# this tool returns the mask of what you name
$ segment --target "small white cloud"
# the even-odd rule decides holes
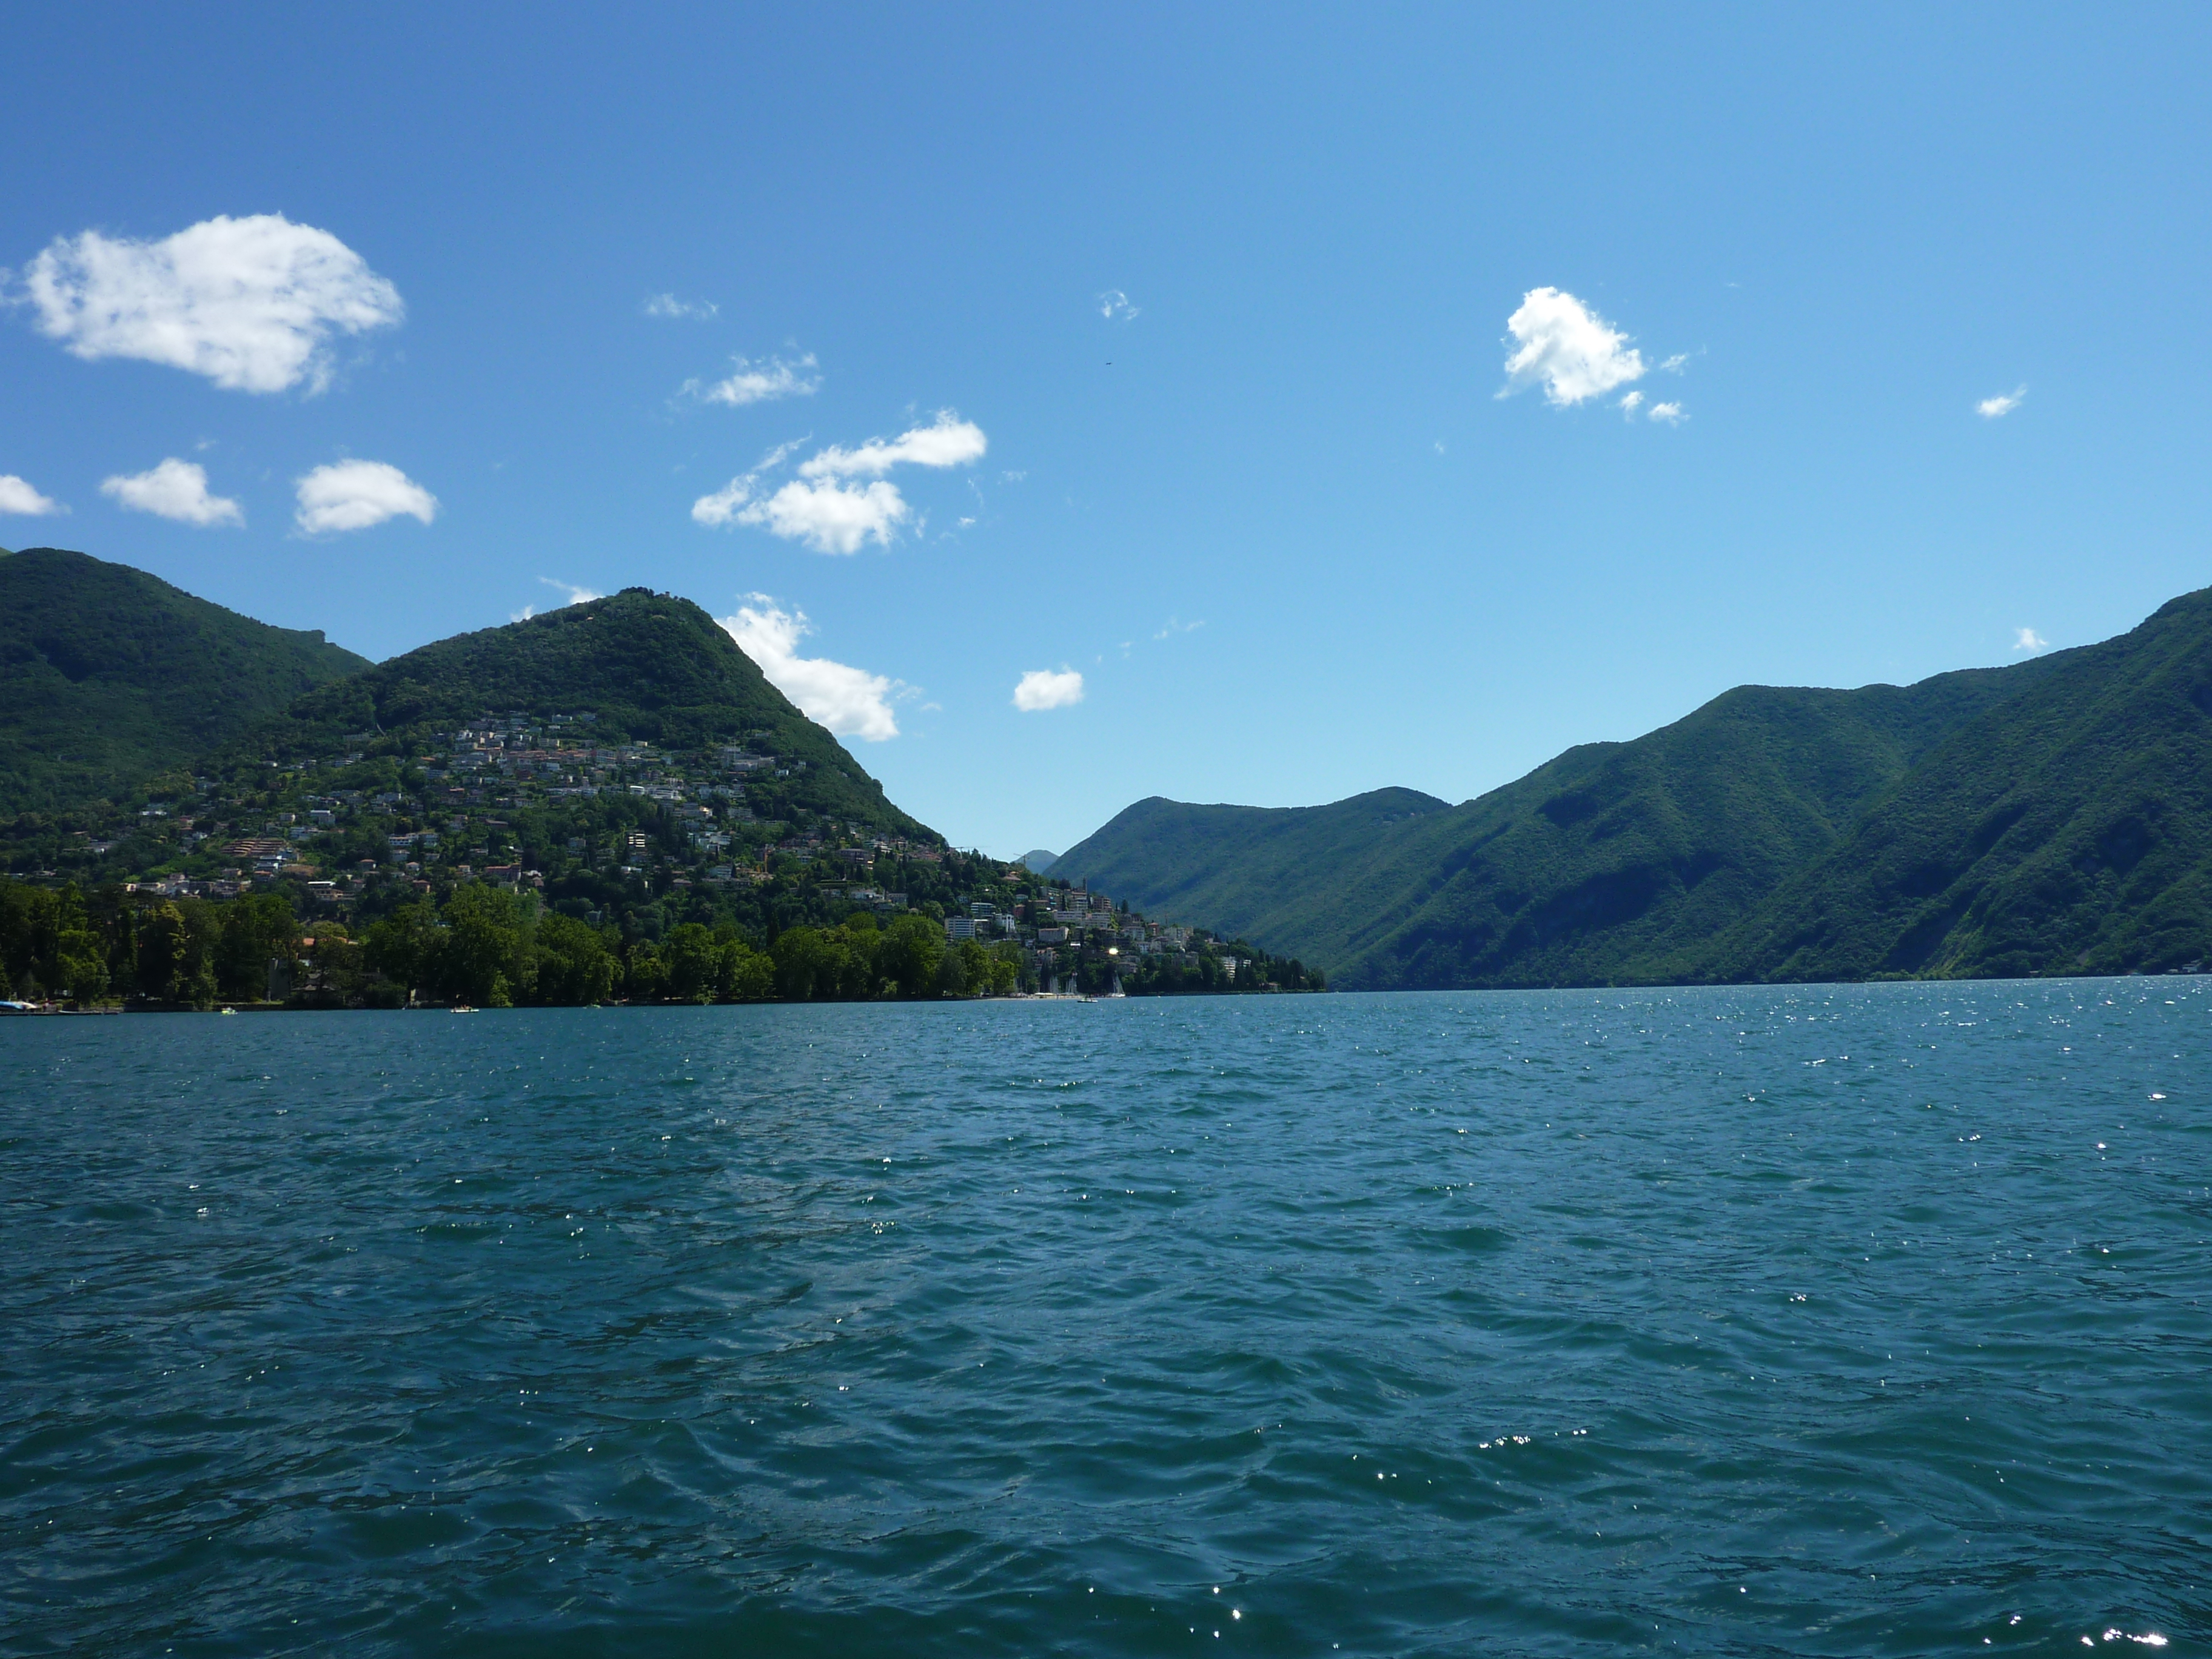
[[[2022,627],[2017,629],[2013,651],[2035,653],[2048,648],[2048,642],[2032,628]]]
[[[68,510],[57,501],[44,495],[21,477],[11,474],[0,474],[0,514],[40,516],[48,516],[64,513]]]
[[[909,464],[939,469],[969,464],[981,458],[988,447],[985,434],[975,423],[961,421],[952,410],[945,410],[928,427],[915,427],[891,441],[872,439],[850,452],[833,444],[803,463],[798,470],[803,477],[829,477],[865,475],[879,477],[897,465]]]
[[[725,527],[737,521],[738,511],[750,498],[754,483],[754,475],[747,474],[733,479],[721,489],[694,500],[690,515],[696,522],[708,527]]]
[[[1679,374],[1684,370],[1689,359],[1689,353],[1678,353],[1664,360],[1658,367],[1663,372]]]
[[[1140,308],[1133,304],[1123,289],[1115,289],[1108,290],[1097,296],[1101,316],[1109,320],[1132,320],[1140,313]]]
[[[844,486],[834,481],[790,480],[766,497],[756,497],[754,474],[732,480],[724,489],[695,501],[691,514],[696,522],[714,528],[738,523],[761,526],[785,539],[799,541],[819,553],[852,555],[871,539],[888,547],[896,527],[910,516],[910,508],[895,486],[881,480],[862,486]]]
[[[757,526],[823,553],[852,555],[871,540],[887,547],[914,514],[898,488],[879,476],[901,464],[945,468],[973,461],[986,453],[987,441],[981,428],[945,410],[931,426],[914,428],[895,440],[871,440],[853,451],[832,445],[799,465],[799,476],[764,495],[761,476],[781,464],[795,445],[781,445],[751,471],[732,480],[720,490],[696,499],[690,513],[695,521],[712,528],[739,524]],[[840,482],[857,475],[878,475],[865,485]],[[926,530],[927,516],[915,521],[917,535]]]
[[[1039,712],[1079,703],[1084,698],[1084,679],[1081,672],[1064,668],[1060,672],[1031,671],[1023,674],[1015,689],[1012,700],[1015,708],[1024,712]]]
[[[557,609],[603,598],[602,594],[590,588],[540,576],[539,582],[567,595]],[[526,604],[521,609],[511,615],[510,621],[518,622],[527,620],[540,613],[536,605]]]
[[[683,301],[671,292],[651,295],[643,304],[643,314],[650,318],[666,319],[710,319],[718,314],[718,307],[714,302]]]
[[[1626,417],[1632,418],[1635,412],[1644,402],[1644,394],[1639,391],[1630,391],[1620,398],[1618,404]]]
[[[764,501],[754,503],[738,514],[739,521],[763,526],[779,538],[798,541],[820,553],[853,555],[870,540],[888,547],[896,527],[908,519],[911,510],[895,485],[880,480],[861,486],[846,486],[830,480],[790,480]]]
[[[396,467],[382,462],[349,460],[315,468],[297,481],[295,523],[301,531],[310,534],[361,530],[398,516],[412,516],[426,525],[433,521],[440,506],[435,497]]]
[[[1654,404],[1650,410],[1648,418],[1652,421],[1677,426],[1688,418],[1687,412],[1681,404],[1674,402],[1663,402]]]
[[[807,715],[840,736],[857,736],[867,742],[881,742],[899,735],[891,700],[906,689],[888,678],[824,659],[800,657],[797,648],[801,638],[815,630],[803,611],[783,610],[769,595],[753,593],[732,617],[720,619],[721,625],[770,681]]]
[[[1153,635],[1152,638],[1157,641],[1164,641],[1179,634],[1193,632],[1203,628],[1206,624],[1203,620],[1183,623],[1171,616],[1159,630]]]
[[[100,491],[125,507],[203,527],[243,524],[243,513],[237,501],[209,494],[205,469],[196,464],[169,457],[144,474],[111,477],[103,481]]]
[[[686,381],[678,392],[701,401],[738,407],[792,397],[815,395],[822,383],[820,374],[809,373],[817,368],[816,358],[810,353],[790,363],[778,356],[759,364],[740,356],[733,359],[734,373],[710,385],[696,379]]]
[[[329,338],[399,323],[404,309],[396,288],[331,233],[271,214],[234,219],[220,215],[156,242],[108,238],[94,230],[53,241],[27,268],[23,284],[41,331],[86,361],[118,356],[153,362],[202,374],[223,388],[275,393],[305,381],[311,392],[322,390],[330,378]]]
[[[1607,393],[1616,386],[1641,378],[1647,368],[1629,339],[1572,295],[1547,286],[1527,292],[1520,307],[1508,319],[1510,354],[1505,364],[1510,384],[1500,396],[1540,382],[1548,403],[1565,408]]]
[[[1433,441],[1434,453],[1441,456],[1446,453],[1446,447],[1441,440]]]
[[[1995,396],[1979,401],[1975,406],[1978,414],[1985,419],[1997,419],[2008,415],[2019,406],[2025,398],[2027,389],[2024,384],[2012,393]]]

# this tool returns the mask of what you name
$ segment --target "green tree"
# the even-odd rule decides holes
[[[911,997],[922,995],[935,989],[946,946],[941,927],[920,915],[900,915],[885,932],[878,964],[882,975],[895,983],[900,994]]]
[[[536,999],[548,1005],[576,1006],[602,1003],[611,996],[622,967],[597,931],[572,918],[552,914],[541,919],[536,929]]]
[[[472,883],[458,889],[446,905],[446,933],[439,955],[441,989],[453,999],[486,1007],[510,1007],[529,988],[527,941],[516,900],[489,887]]]
[[[666,975],[665,996],[675,1001],[702,1004],[714,1000],[719,973],[719,951],[710,930],[700,923],[688,922],[672,928],[660,949]]]
[[[817,984],[832,971],[830,953],[822,931],[810,927],[793,927],[781,933],[770,946],[778,994],[787,1001],[811,1000],[817,994]]]
[[[99,1000],[106,991],[108,982],[106,942],[92,927],[79,891],[73,884],[61,890],[53,916],[53,959],[46,976],[48,986],[57,995],[64,993],[79,1006]]]
[[[947,989],[957,995],[978,995],[988,993],[992,983],[991,955],[982,945],[971,939],[959,942],[945,952],[943,976]]]
[[[158,1000],[178,998],[186,972],[190,943],[184,915],[173,902],[164,902],[142,915],[137,931],[137,951],[136,978],[141,994]]]
[[[234,999],[258,999],[266,994],[271,959],[295,961],[298,958],[297,930],[289,897],[278,894],[242,896],[222,907],[213,968],[221,995]]]
[[[775,994],[775,965],[774,960],[733,934],[720,946],[718,993],[724,1000],[752,1001],[770,1000]]]
[[[659,1000],[665,991],[666,970],[659,951],[650,942],[640,941],[629,947],[625,975],[626,994],[632,1001],[650,1001]]]
[[[405,999],[411,1001],[417,992],[431,984],[441,939],[434,912],[428,902],[420,901],[404,905],[368,929],[362,942],[366,965],[402,989]]]

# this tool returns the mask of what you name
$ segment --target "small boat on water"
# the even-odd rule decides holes
[[[471,1006],[457,1004],[453,1006],[449,1012],[455,1014],[471,1014],[478,1011]]]
[[[229,1016],[234,1015],[237,1012],[234,1007],[224,1006],[219,1011],[222,1015]]]

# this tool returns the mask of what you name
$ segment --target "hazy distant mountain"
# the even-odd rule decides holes
[[[1034,849],[1020,856],[1018,861],[1024,865],[1034,872],[1040,875],[1048,874],[1060,856],[1045,849]]]
[[[1447,803],[1418,792],[1389,788],[1324,806],[1288,809],[1188,805],[1156,797],[1137,803],[1060,857],[1052,872],[1129,902],[1145,912],[1261,942],[1267,938],[1298,939],[1307,962],[1354,959],[1351,941],[1367,921],[1398,900],[1395,881],[1373,882],[1379,854],[1431,815],[1449,812]]]
[[[47,810],[120,794],[236,734],[318,685],[368,667],[368,660],[327,642],[320,632],[277,629],[191,595],[146,573],[70,550],[37,549],[0,556],[0,811]]]

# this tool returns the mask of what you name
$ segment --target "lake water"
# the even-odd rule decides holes
[[[2212,1596],[2212,981],[2172,979],[2016,984],[745,1008],[19,1020],[1,1025],[0,1652],[205,1655],[1879,1654],[2207,1651]]]

